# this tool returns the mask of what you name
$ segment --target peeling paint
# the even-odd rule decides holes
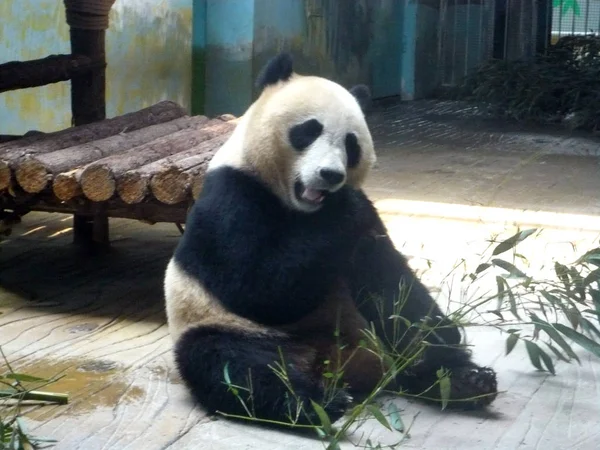
[[[106,34],[107,57],[107,116],[111,117],[133,111],[166,99],[174,101],[190,109],[191,69],[192,0],[117,0],[110,14],[110,26]],[[1,0],[0,8],[0,62],[41,58],[53,54],[70,52],[69,33],[63,2],[43,0]],[[43,87],[0,93],[0,134],[21,134],[32,129],[52,131],[70,126],[71,119],[70,102],[70,82],[63,82]]]

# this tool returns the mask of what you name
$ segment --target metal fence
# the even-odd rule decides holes
[[[515,59],[532,58],[562,37],[569,35],[600,34],[600,0],[440,0],[438,45],[439,81],[440,85],[454,85],[475,67],[492,58],[501,59]]]
[[[454,85],[473,68],[492,56],[493,46],[493,37],[494,17],[495,0],[440,0],[438,47],[438,53],[440,84],[445,85]]]
[[[552,43],[554,43],[561,37],[568,35],[580,35],[593,34],[600,35],[600,0],[553,0],[553,10],[551,30],[551,35]]]

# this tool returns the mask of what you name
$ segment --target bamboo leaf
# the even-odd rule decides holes
[[[552,375],[556,375],[554,365],[551,357],[546,353],[538,346],[539,351],[540,353],[540,357],[547,369]]]
[[[540,292],[545,299],[548,300],[551,304],[556,306],[561,305],[560,299],[554,295],[545,290],[540,291]]]
[[[446,371],[442,368],[436,372],[439,381],[441,401],[442,403],[442,411],[447,407],[448,402],[450,398],[451,388],[451,380]]]
[[[375,417],[377,421],[389,430],[392,431],[392,428],[387,420],[383,414],[377,406],[373,404],[366,405],[366,409]]]
[[[597,317],[599,322],[600,322],[600,291],[594,289],[590,289],[590,294],[592,298],[596,312]]]
[[[535,325],[540,327],[555,343],[561,347],[570,358],[575,359],[579,364],[580,362],[578,357],[571,347],[563,338],[554,327],[550,324],[539,319],[535,314],[530,314],[531,318]]]
[[[497,308],[498,312],[501,308],[504,300],[504,291],[505,279],[500,276],[496,276],[496,280],[498,293],[498,299]]]
[[[531,341],[525,340],[525,344],[531,362],[534,367],[541,371],[545,371],[544,370],[541,364],[540,357],[541,350],[535,343]]]
[[[232,384],[230,379],[228,367],[229,361],[227,361],[224,366],[223,373],[224,379],[227,384],[230,385]]]
[[[596,248],[587,252],[576,261],[575,264],[588,263],[595,264],[593,265],[600,266],[600,248]]]
[[[515,347],[520,337],[516,334],[511,334],[507,337],[506,344],[506,355],[509,355],[511,352]]]
[[[562,282],[565,287],[566,290],[569,291],[571,286],[568,274],[568,268],[565,266],[557,262],[555,262],[554,269],[555,267],[555,272],[560,281]]]
[[[587,319],[581,316],[580,320],[580,324],[583,329],[590,335],[594,334],[598,337],[600,337],[600,331],[592,322]]]
[[[498,259],[493,259],[492,262],[495,266],[499,267],[509,272],[509,278],[527,278],[526,274],[520,270],[512,264],[504,260]]]
[[[570,361],[570,360],[561,353],[560,350],[559,350],[550,343],[545,343],[552,352],[556,355],[558,359],[567,363],[571,362]]]
[[[318,428],[315,428],[316,432],[320,438],[326,438],[327,436],[327,434],[322,430],[324,429],[316,427]]]
[[[572,267],[568,269],[573,285],[577,295],[578,296],[573,299],[581,303],[585,301],[586,294],[585,289],[586,284],[585,283],[585,279]]]
[[[390,417],[390,425],[397,431],[404,434],[405,427],[397,407],[394,402],[390,402],[388,409]]]
[[[553,326],[559,331],[579,345],[588,351],[599,357],[600,357],[600,344],[599,344],[585,336],[570,328],[562,324],[558,323],[554,323]]]
[[[578,330],[577,329],[580,323],[581,316],[579,310],[576,308],[569,308],[564,311],[567,318],[571,324],[574,330]]]
[[[535,232],[538,229],[530,229],[524,230],[519,232],[507,239],[497,245],[493,251],[492,255],[495,256],[505,252],[515,247],[518,243],[522,241]]]
[[[4,378],[11,379],[13,379],[20,382],[48,382],[48,380],[43,378],[36,377],[24,374],[11,372],[13,373],[4,374]]]
[[[507,282],[506,284],[508,297],[509,297],[510,310],[513,315],[516,318],[520,321],[521,319],[519,315],[518,315],[516,302],[515,297],[510,286],[509,287]]]
[[[337,439],[331,441],[327,447],[326,450],[341,450],[340,444],[339,443]]]
[[[332,427],[331,422],[324,408],[312,400],[311,401],[312,406],[319,418],[321,422],[321,426],[328,435],[332,433]]]
[[[491,267],[491,264],[487,263],[482,263],[476,268],[475,273],[476,274],[478,274],[484,271],[490,267]]]

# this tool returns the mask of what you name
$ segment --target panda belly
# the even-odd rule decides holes
[[[166,308],[169,330],[175,343],[175,360],[179,374],[197,402],[211,413],[219,412],[231,415],[247,415],[246,410],[225,384],[225,366],[231,383],[237,386],[248,386],[248,376],[252,381],[252,399],[256,416],[263,419],[290,422],[288,414],[293,405],[287,405],[281,400],[289,396],[289,391],[273,370],[284,359],[289,381],[299,401],[307,407],[311,400],[322,402],[325,396],[323,372],[340,369],[343,365],[345,383],[349,384],[353,395],[371,391],[382,377],[381,362],[373,353],[359,346],[359,341],[365,339],[361,331],[367,324],[355,307],[344,282],[338,283],[320,307],[296,323],[280,327],[267,327],[228,312],[200,283],[182,269],[174,259],[168,263],[165,278]],[[327,411],[333,420],[342,416],[350,399],[341,389],[338,398],[328,404]],[[309,412],[301,421],[311,420]]]
[[[352,296],[347,281],[339,279],[324,302],[316,310],[296,323],[278,329],[295,338],[316,350],[315,371],[320,375],[327,371],[338,371],[343,370],[344,374],[343,380],[348,386],[354,396],[372,392],[385,374],[386,370],[382,360],[374,349],[368,348],[368,340],[363,331],[369,328],[369,324],[359,311]]]

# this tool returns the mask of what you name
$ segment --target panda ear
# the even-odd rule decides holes
[[[361,85],[356,85],[349,89],[350,93],[355,97],[360,106],[362,110],[365,114],[369,111],[372,105],[372,99],[371,94],[369,89],[366,85],[360,84]]]
[[[267,62],[267,63],[262,69],[256,80],[256,87],[262,90],[267,86],[276,84],[281,81],[287,81],[291,76],[293,72],[293,57],[288,53],[284,52],[277,55]]]

